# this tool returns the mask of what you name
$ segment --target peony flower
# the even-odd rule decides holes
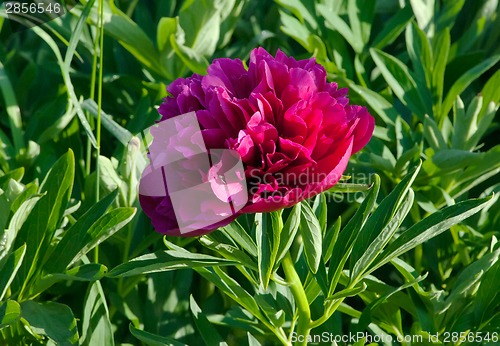
[[[212,218],[218,221],[202,227],[195,226],[186,233],[180,232],[170,195],[166,186],[163,196],[147,196],[140,193],[140,201],[144,211],[148,215],[157,231],[171,235],[197,235],[209,232],[232,221],[241,213],[268,212],[286,208],[329,189],[336,184],[345,170],[350,156],[358,151],[368,143],[374,130],[374,120],[365,107],[350,105],[347,96],[347,89],[338,89],[337,83],[327,83],[325,69],[312,58],[298,61],[280,51],[274,57],[262,48],[252,50],[247,70],[240,59],[217,59],[209,66],[205,77],[194,73],[193,77],[176,79],[167,89],[170,94],[159,107],[160,123],[190,112],[194,112],[206,150],[225,149],[235,152],[242,161],[247,199],[238,211],[230,214],[211,209],[220,218]],[[237,181],[226,190],[228,199],[221,195],[223,184],[208,172],[225,165],[220,154],[219,162],[213,163],[211,167],[195,174],[199,183],[211,179],[210,185],[214,194],[224,202],[231,201],[231,195],[241,193]],[[196,199],[183,202],[204,205],[203,193]],[[164,151],[171,150],[177,146],[164,144]]]

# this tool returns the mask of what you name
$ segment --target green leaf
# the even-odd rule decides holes
[[[253,335],[248,332],[247,333],[248,341],[248,345],[251,346],[262,346],[262,345]]]
[[[337,220],[326,232],[324,236],[323,243],[323,248],[322,253],[323,259],[325,263],[331,258],[332,252],[339,235],[341,227],[341,217],[339,216]]]
[[[471,152],[466,150],[450,149],[445,149],[437,152],[432,158],[432,162],[438,167],[446,174],[458,170],[462,170],[468,166],[475,166],[481,163],[484,158],[484,153]]]
[[[181,44],[177,41],[175,36],[171,35],[170,38],[170,43],[172,47],[177,55],[188,68],[195,73],[202,74],[206,74],[208,66],[208,62],[206,58],[202,55],[193,49],[185,46]]]
[[[413,196],[405,202],[412,202],[401,208],[407,194],[421,167],[421,163],[410,172],[403,179],[383,201],[379,205],[368,219],[359,232],[354,244],[350,259],[351,278],[351,282],[355,282],[356,278],[373,260],[377,256],[379,251],[387,244],[405,217],[412,205],[413,200]],[[394,217],[397,213],[398,217]],[[360,260],[363,256],[363,261]]]
[[[92,130],[85,115],[82,110],[72,85],[69,73],[75,52],[82,35],[83,28],[86,27],[86,23],[94,4],[95,0],[90,0],[85,5],[78,19],[78,21],[75,27],[72,31],[71,36],[64,59],[64,63],[61,67],[68,91],[71,100],[81,124],[85,130],[88,137],[96,149],[97,147],[97,143]]]
[[[259,280],[263,287],[267,289],[273,265],[271,257],[271,253],[273,244],[272,232],[273,232],[271,221],[271,216],[267,213],[258,213],[255,215],[256,231],[257,255],[259,274]]]
[[[336,31],[349,43],[356,53],[361,53],[363,49],[363,41],[358,41],[350,27],[347,24],[341,17],[332,11],[329,7],[324,4],[319,4],[316,6],[319,14],[324,17],[326,27]]]
[[[456,323],[456,321],[464,312],[465,308],[469,305],[469,301],[478,291],[478,287],[486,280],[485,273],[492,269],[496,263],[499,263],[500,252],[500,248],[489,253],[467,266],[456,278],[456,284],[446,300],[440,304],[436,312],[443,317],[443,325]],[[495,304],[493,300],[487,302],[483,301],[479,302],[482,307],[490,307]],[[472,309],[472,315],[475,315],[476,310]],[[487,313],[487,309],[482,311]]]
[[[67,206],[72,190],[74,175],[74,157],[72,149],[62,156],[52,167],[40,188],[40,193],[46,193],[35,206],[22,226],[16,238],[16,243],[19,247],[22,243],[33,244],[27,247],[25,256],[25,260],[21,266],[14,282],[20,288],[24,281],[28,279],[38,265],[38,261],[44,258],[44,256],[48,249],[55,231],[61,221]]]
[[[481,119],[487,111],[490,102],[493,102],[497,107],[500,100],[500,88],[497,87],[500,85],[500,69],[494,73],[492,77],[490,77],[484,86],[481,92],[483,99],[483,105],[481,113],[480,118]]]
[[[89,263],[71,269],[63,273],[59,273],[49,274],[42,277],[35,285],[31,293],[32,297],[46,290],[51,286],[56,283],[62,281],[95,281],[101,279],[106,274],[107,270],[106,266],[96,263]]]
[[[500,282],[500,261],[497,260],[493,266],[488,269],[486,265],[485,265],[483,270],[487,269],[487,270],[481,280],[480,286],[479,286],[474,304],[474,312],[475,320],[482,324],[483,323],[491,318],[498,309],[500,302],[499,298],[500,294],[499,288]]]
[[[282,25],[281,29],[284,33],[292,38],[302,45],[306,50],[311,51],[310,43],[309,39],[312,35],[306,26],[294,17],[280,10],[279,12]]]
[[[362,284],[356,287],[348,288],[342,290],[325,299],[325,303],[328,303],[333,300],[343,299],[349,297],[356,296],[365,291],[367,287],[367,285],[363,282]]]
[[[4,302],[0,302],[0,330],[6,327],[15,322],[20,318],[21,314],[21,309],[20,304],[13,300],[8,300]]]
[[[82,327],[82,334],[80,340],[80,345],[114,345],[113,329],[109,317],[109,312],[104,293],[99,280],[90,286],[86,296],[83,310]]]
[[[114,121],[112,117],[103,111],[101,109],[101,118],[102,124],[106,130],[108,130],[122,145],[127,146],[133,136],[132,133]],[[98,107],[94,100],[86,99],[82,104],[83,108],[90,112],[96,119],[98,112]]]
[[[359,319],[359,325],[357,326],[358,330],[364,330],[370,324],[373,319],[372,315],[375,310],[384,303],[395,304],[388,299],[397,293],[407,288],[412,287],[418,286],[418,283],[427,278],[427,274],[425,274],[409,281],[399,287],[392,289],[369,303],[367,307],[363,311],[361,316]]]
[[[352,82],[349,82],[349,88],[362,97],[368,104],[384,122],[385,124],[389,125],[393,125],[398,115],[397,110],[393,106],[393,104],[388,101],[381,95],[367,88],[357,85]]]
[[[396,210],[388,222],[373,241],[355,264],[352,271],[351,278],[352,282],[358,282],[363,274],[369,267],[375,259],[392,238],[410,210],[413,205],[414,195],[413,191],[410,189],[406,198]],[[369,227],[369,221],[366,222],[365,227]],[[374,213],[371,217],[379,216]]]
[[[95,244],[97,237],[102,238],[104,232],[108,236],[107,231],[116,232],[114,228],[128,218],[134,213],[130,210],[121,211],[104,214],[116,197],[117,190],[105,197],[95,204],[83,215],[79,218],[77,222],[64,233],[62,238],[55,248],[44,268],[46,272],[51,273],[61,272],[65,270],[67,266],[75,262],[83,255],[82,250],[90,245]],[[98,228],[103,226],[107,227],[108,231]],[[117,217],[113,219],[113,214]],[[121,210],[119,208],[113,210]]]
[[[164,68],[160,63],[159,53],[155,48],[153,43],[140,27],[131,19],[112,4],[110,9],[106,4],[104,7],[104,30],[106,34],[113,38],[138,60],[142,65],[151,71],[162,76],[166,76]],[[94,7],[90,17],[94,25],[97,25],[98,14]]]
[[[70,263],[70,265],[74,264],[79,259],[88,252],[121,229],[133,218],[136,212],[136,208],[119,208],[113,209],[98,219],[89,229],[87,233],[90,237],[86,237],[86,241],[84,245],[78,252]]]
[[[375,0],[358,0],[354,1],[348,1],[348,16],[353,35],[356,41],[362,42],[364,47],[368,42],[370,37],[371,29],[371,25],[373,18],[375,7]]]
[[[411,7],[417,20],[418,26],[428,35],[426,36],[432,37],[434,32],[434,26],[433,19],[435,16],[434,8],[435,4],[435,0],[410,0]]]
[[[0,89],[2,93],[5,103],[4,103],[9,122],[9,126],[11,130],[15,149],[17,153],[25,146],[24,141],[24,134],[22,128],[22,121],[20,109],[18,104],[14,90],[3,65],[0,61]]]
[[[177,341],[171,338],[150,333],[136,328],[130,322],[129,329],[132,335],[145,344],[151,346],[188,346],[185,344]]]
[[[376,202],[380,186],[380,179],[378,175],[374,175],[374,180],[373,185],[362,203],[354,215],[349,221],[339,235],[338,239],[333,248],[328,275],[328,281],[330,282],[330,286],[328,296],[332,296],[343,271],[344,266],[352,251],[356,239],[359,233],[366,221]]]
[[[208,320],[192,296],[190,294],[190,307],[196,326],[200,333],[203,340],[207,346],[218,345],[228,345],[222,338],[216,329]]]
[[[426,115],[424,121],[424,127],[423,125],[424,130],[423,135],[430,147],[436,152],[449,148],[443,135],[435,121],[430,117]]]
[[[280,241],[277,253],[275,265],[275,270],[281,262],[284,257],[289,250],[294,240],[300,224],[301,218],[301,209],[302,203],[297,203],[292,209],[283,227],[281,234]]]
[[[31,300],[21,302],[22,317],[28,322],[29,326],[34,333],[46,336],[59,345],[78,345],[78,331],[76,321],[70,308],[66,305],[54,302],[38,303]]]
[[[204,235],[199,240],[202,245],[217,252],[225,258],[233,261],[253,270],[258,271],[258,268],[255,262],[243,251],[229,244],[222,243],[218,241],[211,235]]]
[[[298,0],[276,0],[276,3],[290,11],[291,13],[299,19],[301,23],[307,23],[313,29],[317,29],[318,25],[315,19],[315,16],[311,13],[306,4]]]
[[[467,71],[453,84],[445,98],[442,106],[441,119],[447,116],[452,107],[453,103],[457,96],[461,93],[475,80],[485,72],[495,65],[500,59],[500,55],[495,55],[481,62],[472,68]]]
[[[386,21],[382,29],[373,40],[372,45],[373,48],[381,49],[395,41],[413,17],[413,13],[410,6],[406,6],[396,12],[388,21]]]
[[[257,248],[258,252],[257,260],[258,260],[259,276],[260,282],[266,290],[275,264],[280,242],[280,234],[283,228],[281,216],[282,211],[274,211],[276,212],[264,213],[255,214]]]
[[[322,193],[315,197],[314,202],[312,208],[313,211],[318,220],[321,227],[322,235],[324,236],[327,226],[327,214],[328,212],[326,195]],[[368,185],[366,189],[367,190],[368,189]],[[344,183],[339,183],[342,184]]]
[[[454,105],[453,120],[454,128],[452,136],[452,141],[451,145],[453,149],[473,150],[475,146],[470,146],[470,140],[477,130],[477,120],[482,107],[482,98],[478,97],[474,97],[469,105],[469,106],[466,112],[464,104],[458,95]]]
[[[320,264],[322,249],[322,235],[321,226],[316,216],[307,202],[302,202],[300,223],[299,227],[299,231],[302,237],[307,264],[312,272],[316,273]]]
[[[433,64],[433,60],[431,46],[429,40],[421,29],[412,21],[407,27],[406,32],[406,40],[407,50],[412,63],[412,65],[417,77],[423,85],[425,85],[430,89]],[[427,100],[431,101],[431,97],[427,88],[420,88],[426,91]]]
[[[1,260],[10,253],[12,246],[19,231],[30,214],[36,204],[41,198],[43,196],[38,195],[27,198],[21,205],[16,211],[10,220],[8,228],[4,230],[3,234],[0,241],[0,260]]]
[[[191,268],[211,266],[232,265],[238,264],[237,262],[231,261],[216,257],[197,253],[191,253],[187,251],[167,250],[144,255],[133,259],[128,262],[119,265],[111,270],[107,275],[109,277],[124,277],[142,274],[166,271],[187,268]]]
[[[432,214],[412,226],[404,232],[380,254],[368,272],[372,272],[383,265],[387,263],[391,260],[410,250],[416,246],[448,230],[451,226],[460,222],[479,211],[490,203],[491,197],[479,199],[473,199],[460,202]]]
[[[441,8],[437,17],[436,26],[436,32],[438,33],[443,31],[453,26],[457,20],[457,16],[463,8],[465,0],[456,0],[458,1],[447,2],[443,3],[443,7]]]
[[[246,251],[252,256],[256,258],[257,256],[257,246],[255,242],[237,221],[234,221],[228,225],[221,228],[222,232],[223,232],[229,237],[235,241],[240,247]]]
[[[419,93],[419,89],[408,68],[408,67],[395,57],[381,51],[377,49],[371,48],[370,53],[375,63],[394,93],[401,101],[405,105],[420,118],[423,119],[425,114],[431,114],[432,110],[428,108],[431,103],[427,98],[423,99]]]
[[[262,319],[263,317],[258,305],[253,297],[236,281],[223,271],[216,267],[209,268],[201,267],[194,267],[195,272],[196,271],[206,279],[213,284],[225,294],[251,313],[257,318]]]
[[[441,113],[441,108],[443,99],[443,95],[445,76],[445,72],[449,54],[451,41],[450,31],[447,27],[445,30],[438,32],[435,38],[433,48],[433,57],[432,84],[433,92],[434,114],[437,118]]]
[[[183,4],[179,13],[179,24],[185,34],[181,41],[177,40],[177,42],[191,48],[195,52],[203,56],[212,56],[216,49],[220,34],[220,28],[222,12],[224,8],[230,7],[230,1],[226,0],[216,1],[218,2],[203,0],[193,0]]]
[[[21,265],[23,261],[24,256],[26,252],[26,244],[24,244],[16,250],[7,257],[5,261],[0,261],[0,301],[3,299],[16,275],[18,270]]]

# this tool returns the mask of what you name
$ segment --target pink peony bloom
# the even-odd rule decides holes
[[[189,112],[195,112],[206,149],[231,149],[241,156],[246,183],[248,199],[239,211],[231,215],[222,214],[222,220],[183,234],[179,230],[179,224],[172,210],[172,201],[167,190],[165,196],[152,197],[140,194],[140,201],[144,211],[150,218],[156,230],[169,235],[197,235],[206,233],[231,222],[241,213],[269,212],[288,207],[322,192],[335,185],[345,170],[350,156],[358,151],[368,143],[374,130],[374,120],[365,107],[348,104],[347,89],[338,89],[337,84],[326,82],[326,70],[312,59],[298,61],[280,51],[274,57],[262,48],[252,50],[247,70],[240,59],[215,59],[204,76],[195,74],[189,78],[180,78],[171,83],[167,89],[171,96],[166,98],[159,109],[162,122]],[[217,179],[212,179],[211,185],[215,194],[219,196],[221,189]],[[227,191],[240,194],[239,184],[232,184]],[[201,194],[199,200],[185,202],[204,204]],[[201,176],[207,177],[210,173],[204,172]],[[214,162],[212,172],[218,165]]]

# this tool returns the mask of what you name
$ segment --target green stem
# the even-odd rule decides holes
[[[103,50],[104,46],[104,24],[103,20],[104,12],[103,0],[99,0],[98,7],[99,19],[98,23],[99,33],[99,66],[98,89],[97,94],[98,102],[96,133],[97,148],[96,159],[96,202],[99,201],[100,177],[99,159],[100,155],[101,131],[101,110],[102,106],[103,66],[103,56],[104,54]],[[97,246],[95,247],[94,258],[95,262],[98,262],[99,256],[99,247]]]
[[[98,42],[99,42],[98,38],[99,32],[97,27],[96,32],[96,36],[94,42],[94,51],[93,58],[91,79],[90,90],[90,99],[94,101],[95,95],[95,84],[96,80],[97,68]],[[91,167],[92,148],[92,144],[90,138],[87,138],[87,149],[86,164],[85,168],[86,176],[90,175]],[[94,128],[94,122],[93,118],[90,114],[90,112],[86,111],[87,114],[87,118],[92,129]]]
[[[297,334],[303,341],[298,343],[298,345],[307,345],[307,338],[311,329],[311,319],[309,303],[302,283],[295,269],[293,261],[289,252],[283,258],[282,265],[285,273],[286,279],[290,286],[291,291],[296,303],[298,312],[297,327]]]

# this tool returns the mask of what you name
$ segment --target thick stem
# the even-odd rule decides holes
[[[295,269],[290,253],[287,253],[282,261],[282,265],[285,273],[286,279],[289,284],[296,303],[298,312],[297,329],[297,335],[301,341],[296,344],[300,345],[307,345],[307,339],[311,330],[310,326],[311,320],[310,309],[306,294],[301,281]]]

